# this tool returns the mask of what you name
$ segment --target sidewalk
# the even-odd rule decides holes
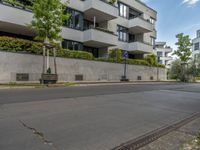
[[[78,86],[94,86],[111,85],[122,85],[126,84],[128,85],[133,84],[137,85],[142,84],[140,85],[147,84],[172,84],[176,83],[178,84],[181,82],[171,81],[132,81],[128,82],[112,81],[75,81],[73,82],[59,82],[56,84],[43,85],[38,83],[4,83],[0,84],[0,89],[21,89],[38,88],[44,88],[61,87]]]
[[[184,148],[188,145],[190,145],[191,141],[194,140],[195,136],[200,132],[200,118],[197,119],[182,127],[177,130],[170,133],[165,136],[164,136],[150,144],[138,150],[200,150],[199,148],[195,149],[194,148],[190,149],[191,148]]]

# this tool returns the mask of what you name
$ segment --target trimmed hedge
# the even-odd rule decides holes
[[[36,54],[42,54],[42,43],[32,41],[28,40],[21,39],[17,38],[2,36],[0,36],[0,50],[4,51],[13,52],[26,52]]]
[[[148,66],[149,66],[149,63],[146,61],[142,59],[127,59],[127,64],[143,65]]]
[[[60,57],[73,58],[77,58],[91,60],[93,59],[93,54],[88,52],[73,50],[65,49],[61,49],[57,51],[57,56]]]
[[[38,42],[22,39],[4,36],[0,36],[0,49],[1,51],[14,52],[23,52],[33,54],[40,54],[40,56],[43,52],[43,44]],[[110,51],[109,58],[94,58],[92,53],[87,52],[83,51],[71,50],[67,49],[63,49],[59,48],[57,51],[57,55],[58,57],[75,58],[90,60],[100,61],[107,62],[119,63],[123,63],[125,61],[121,58],[121,54],[122,54],[120,49],[115,49]],[[128,59],[126,60],[127,64],[139,65],[152,66],[164,68],[166,66],[155,63],[155,56],[151,56],[151,55],[143,59]],[[52,52],[53,51],[50,51],[50,55],[53,55]]]
[[[28,40],[20,39],[11,37],[1,36],[0,37],[0,50],[10,52],[24,52],[34,54],[42,54],[43,52],[43,47],[42,49],[43,44],[41,43]],[[61,57],[74,58],[78,58],[92,60],[93,58],[93,57],[92,53],[81,51],[73,50],[63,49],[59,49],[57,52],[57,56]],[[50,55],[53,55],[51,51]]]
[[[141,65],[150,66],[147,61],[146,61],[142,59],[141,60],[139,59],[126,59],[126,63],[128,64],[135,65]],[[96,61],[111,62],[116,63],[116,59],[114,58],[95,58]],[[124,60],[120,60],[122,61],[117,61],[117,63],[124,63]]]

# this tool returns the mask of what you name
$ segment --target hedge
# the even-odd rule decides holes
[[[43,47],[42,43],[36,42],[33,41],[16,38],[3,36],[0,36],[0,50],[10,52],[24,52],[34,54],[42,54],[43,52],[42,45]],[[81,51],[65,49],[58,49],[57,54],[57,56],[61,57],[74,58],[78,58],[92,60],[93,58],[93,57],[92,53]],[[53,55],[51,52],[50,55]]]
[[[0,50],[4,51],[13,52],[25,52],[37,54],[42,54],[42,43],[32,41],[28,40],[21,39],[17,38],[2,36],[0,36]]]
[[[0,49],[1,51],[14,52],[22,52],[34,54],[40,54],[40,56],[43,52],[43,48],[42,50],[43,43],[28,40],[10,37],[4,36],[0,36]],[[99,61],[108,62],[119,63],[123,63],[123,59],[120,57],[121,53],[119,49],[115,49],[110,51],[110,53],[109,58],[94,58],[92,53],[87,52],[85,51],[71,50],[67,49],[63,49],[59,48],[57,51],[57,56],[59,57],[74,58],[78,58],[82,59]],[[146,59],[128,59],[126,60],[127,64],[139,65],[152,66],[164,68],[166,67],[164,65],[156,64],[155,65],[155,60],[154,56],[149,55],[151,56],[144,58]],[[51,50],[50,55],[53,55]]]

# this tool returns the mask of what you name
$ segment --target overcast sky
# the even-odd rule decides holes
[[[188,34],[192,38],[196,37],[196,30],[200,29],[200,0],[143,0],[147,5],[155,9],[158,13],[158,19],[157,24],[158,36],[157,41],[165,41],[171,46],[176,49],[175,45],[176,41],[177,41],[175,37],[176,34],[181,33]]]

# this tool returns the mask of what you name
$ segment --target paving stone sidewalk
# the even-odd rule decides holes
[[[199,118],[195,120],[177,130],[170,133],[166,135],[144,147],[139,149],[140,150],[183,150],[181,149],[185,144],[189,143],[194,139],[198,132],[200,132],[200,118]],[[194,150],[200,150],[200,149],[191,149]]]

